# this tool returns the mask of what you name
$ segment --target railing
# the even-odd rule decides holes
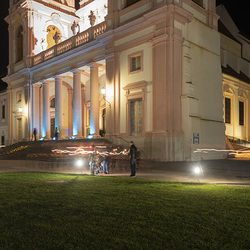
[[[34,66],[49,59],[61,54],[74,48],[87,43],[94,40],[96,37],[102,34],[106,31],[106,24],[107,23],[103,22],[80,33],[46,50],[34,56],[33,57],[33,66]]]

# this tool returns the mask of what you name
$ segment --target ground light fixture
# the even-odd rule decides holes
[[[83,160],[79,159],[76,161],[76,166],[80,168],[83,166]]]
[[[200,182],[198,177],[203,176],[203,170],[201,164],[199,163],[198,165],[194,166],[193,171],[195,175],[197,180]]]
[[[200,175],[201,173],[201,168],[200,167],[196,167],[194,168],[194,172],[196,175]]]
[[[95,137],[92,135],[90,133],[87,137],[87,139],[93,139]]]

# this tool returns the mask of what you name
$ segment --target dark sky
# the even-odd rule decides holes
[[[250,25],[249,9],[246,2],[242,1],[232,0],[217,0],[217,5],[221,3],[223,3],[234,20],[239,29],[246,34],[250,36],[250,32],[249,23]],[[0,17],[0,29],[1,33],[0,38],[1,51],[0,52],[0,76],[6,75],[8,62],[8,27],[7,23],[5,23],[4,19],[8,14],[8,10],[9,0],[1,0]]]

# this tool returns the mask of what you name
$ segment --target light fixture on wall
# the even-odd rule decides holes
[[[21,112],[23,111],[22,107],[19,107],[18,111]]]
[[[101,93],[103,96],[104,101],[108,103],[110,108],[111,108],[111,104],[106,98],[106,89],[104,87],[101,89]]]

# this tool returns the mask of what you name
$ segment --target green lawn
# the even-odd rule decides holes
[[[34,173],[0,173],[0,249],[152,249],[250,249],[250,188],[246,187],[172,183],[168,182],[133,178],[99,177],[62,174]]]

